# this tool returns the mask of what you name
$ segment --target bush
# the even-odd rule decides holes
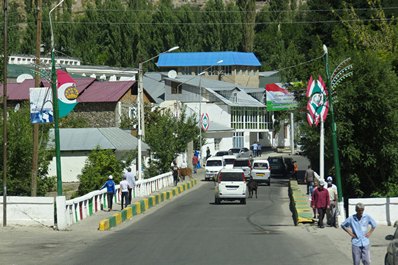
[[[78,190],[78,195],[80,196],[88,193],[92,191],[100,189],[107,179],[109,175],[112,175],[115,183],[119,183],[121,179],[122,172],[122,168],[121,164],[117,159],[113,151],[111,150],[101,150],[97,146],[96,150],[92,151],[89,156],[82,171],[82,175],[79,176],[80,182]]]

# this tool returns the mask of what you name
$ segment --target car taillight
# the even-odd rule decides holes
[[[252,169],[251,163],[249,159],[248,164],[249,168]]]
[[[220,183],[222,178],[222,174],[220,173],[218,177],[218,183]]]
[[[246,182],[246,178],[244,174],[245,173],[242,173],[243,181]]]
[[[271,166],[269,166],[269,170],[271,170]]]

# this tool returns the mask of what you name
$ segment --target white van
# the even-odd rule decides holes
[[[233,201],[234,200],[239,200],[241,204],[246,204],[246,197],[247,187],[244,173],[242,169],[226,169],[224,168],[218,173],[216,182],[215,191],[215,204],[219,204],[223,200]]]
[[[232,169],[233,167],[235,159],[236,161],[236,156],[234,155],[225,155],[223,156],[224,164],[224,168],[227,168]]]
[[[215,177],[218,173],[224,166],[224,162],[222,157],[218,157],[216,156],[214,157],[209,157],[206,162],[205,169],[205,180],[210,180],[215,178]]]

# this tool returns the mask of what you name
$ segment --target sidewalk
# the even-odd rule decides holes
[[[334,244],[333,248],[331,248],[331,252],[336,249],[343,253],[352,260],[351,248],[351,244],[350,237],[339,225],[338,228],[332,227],[327,227],[327,226],[323,229],[318,228],[316,222],[313,223],[299,224],[297,228],[299,229],[303,229],[313,234],[320,236],[319,243],[321,243],[324,236],[328,237]],[[390,241],[386,240],[385,237],[394,233],[395,228],[391,226],[382,225],[378,225],[372,235],[370,239],[371,245],[371,256],[372,264],[384,264],[384,257],[386,253],[388,245]],[[306,194],[306,184],[299,184],[300,189],[302,190],[303,194]],[[310,206],[310,201],[308,198],[308,203]],[[351,215],[355,213],[349,213]]]

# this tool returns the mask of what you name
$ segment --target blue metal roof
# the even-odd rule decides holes
[[[196,66],[212,66],[216,65],[229,66],[233,65],[248,66],[262,66],[254,54],[250,52],[236,52],[228,51],[226,52],[182,52],[164,53],[160,54],[159,59],[157,63],[158,67],[173,67]],[[216,63],[221,60],[223,60],[223,62],[219,64]]]

